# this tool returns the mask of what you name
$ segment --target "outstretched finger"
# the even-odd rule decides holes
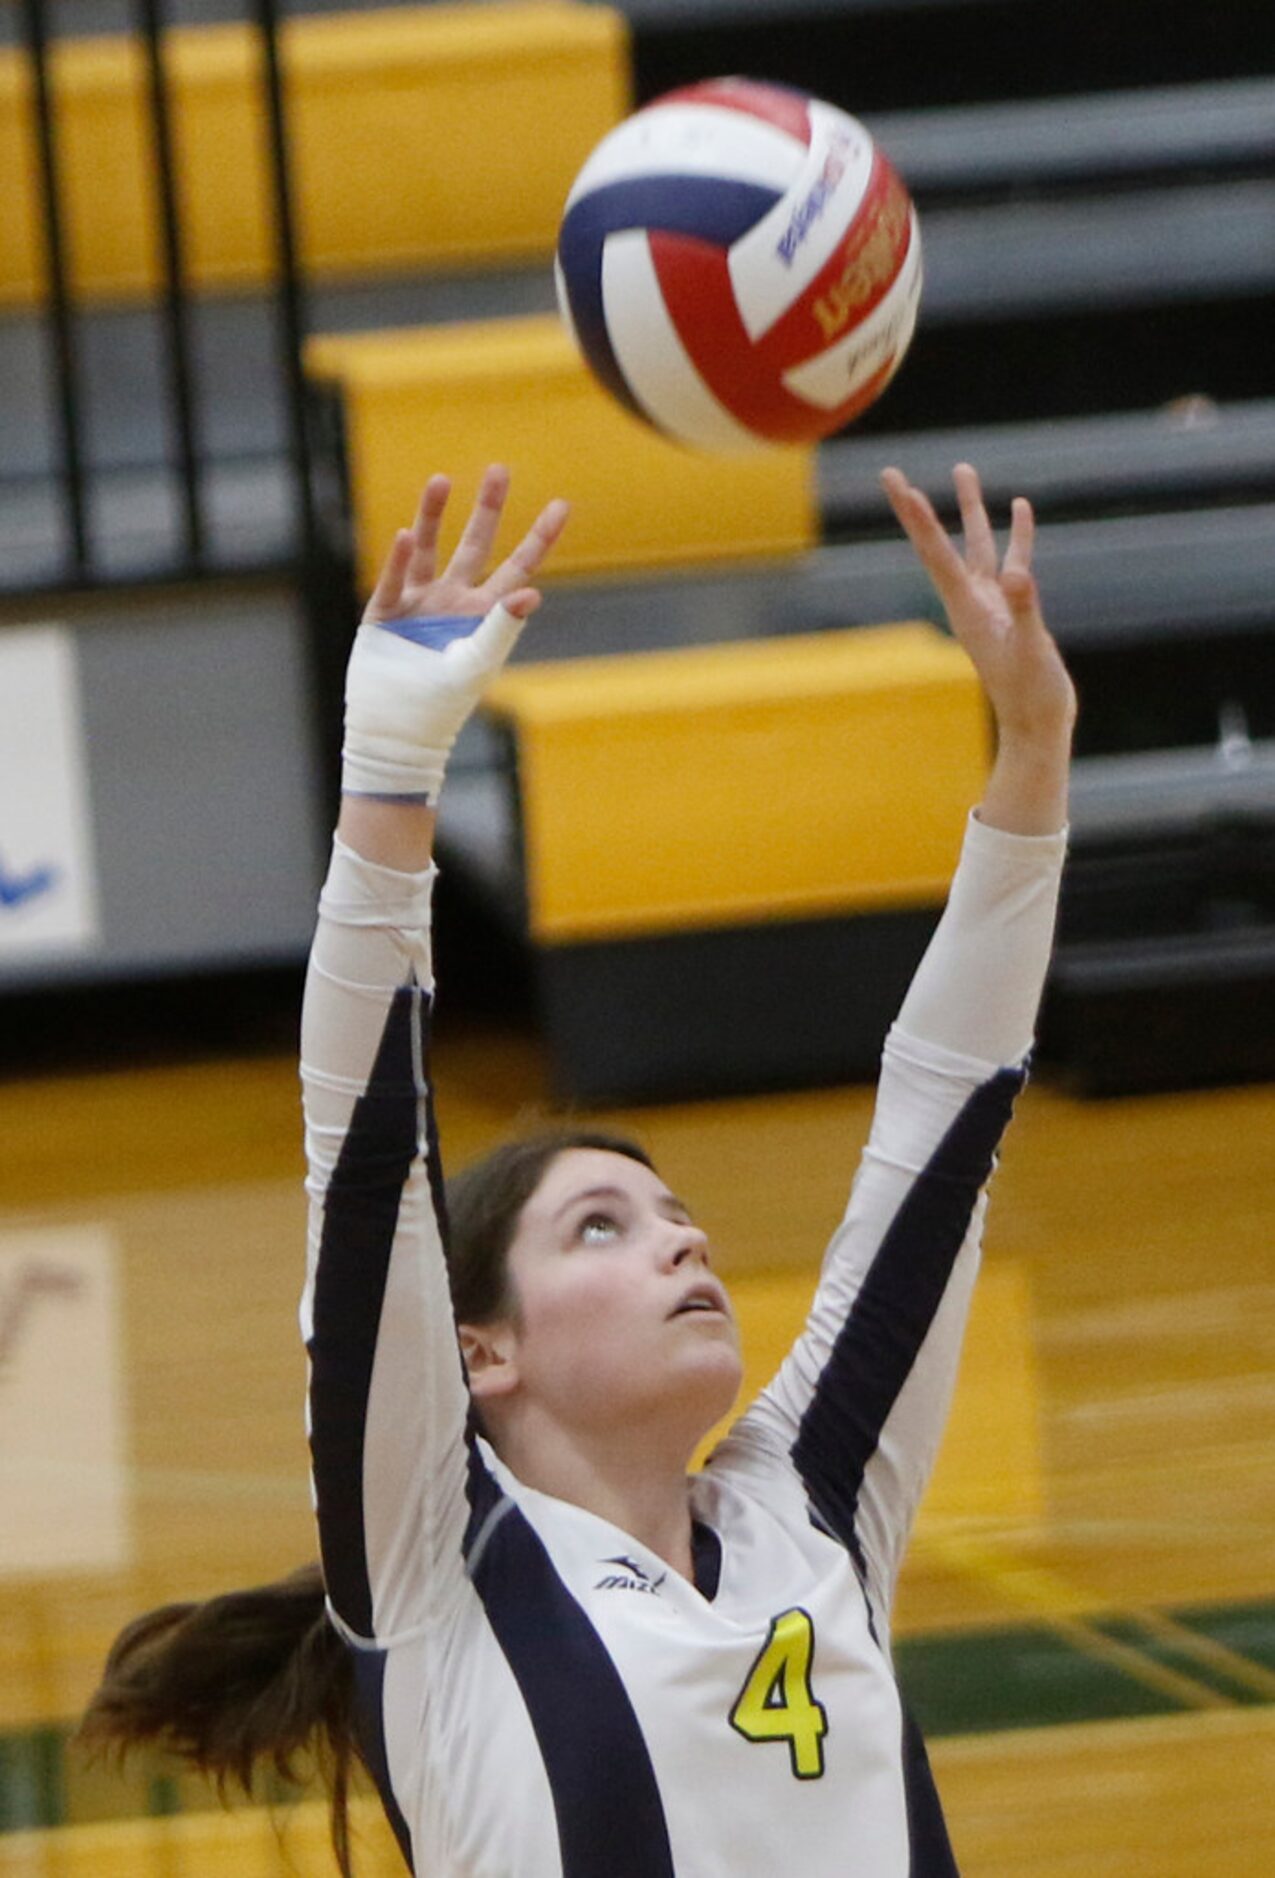
[[[994,534],[987,513],[977,471],[969,463],[959,463],[954,468],[953,477],[963,528],[967,564],[975,574],[994,577],[997,571],[998,559]]]
[[[898,468],[888,468],[882,473],[881,481],[896,516],[946,606],[954,604],[964,590],[967,577],[965,566],[925,493],[910,484]]]
[[[507,599],[512,590],[525,587],[528,581],[537,571],[561,535],[570,514],[569,504],[558,497],[545,506],[527,534],[492,576],[490,584],[493,591]]]
[[[407,528],[397,532],[368,602],[364,615],[366,621],[376,622],[395,617],[401,606],[405,582],[416,547],[414,532]]]
[[[413,555],[407,572],[407,579],[414,584],[426,584],[433,580],[436,569],[437,546],[443,517],[451,490],[451,480],[445,475],[437,474],[430,477],[423,491],[411,532],[414,545]]]
[[[484,570],[489,562],[507,497],[510,479],[508,469],[501,465],[492,465],[484,472],[473,508],[447,570],[449,577],[470,587],[481,584]]]
[[[1030,574],[1034,546],[1035,522],[1031,503],[1025,497],[1015,497],[1011,509],[1011,529],[1009,542],[1003,564],[1003,572]]]

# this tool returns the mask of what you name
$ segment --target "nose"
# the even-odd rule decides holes
[[[674,1270],[690,1261],[709,1266],[709,1243],[707,1235],[702,1229],[681,1221],[673,1226],[672,1253],[669,1263]]]

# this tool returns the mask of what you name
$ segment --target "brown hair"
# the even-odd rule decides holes
[[[315,1562],[273,1583],[196,1602],[169,1604],[134,1620],[117,1637],[76,1736],[90,1751],[115,1751],[121,1759],[146,1742],[175,1753],[212,1778],[224,1798],[233,1787],[250,1795],[256,1771],[267,1768],[289,1783],[297,1781],[308,1764],[317,1765],[330,1790],[332,1847],[342,1878],[352,1878],[348,1805],[351,1772],[362,1758],[355,1725],[353,1679],[348,1651],[326,1616],[322,1568]],[[645,1150],[631,1140],[602,1131],[568,1128],[549,1130],[502,1144],[447,1182],[447,1260],[456,1322],[482,1323],[517,1309],[508,1283],[506,1256],[524,1206],[557,1156],[573,1148],[599,1148],[653,1166]]]

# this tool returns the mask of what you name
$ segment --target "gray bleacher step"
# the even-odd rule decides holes
[[[966,459],[977,465],[990,503],[1004,506],[1014,494],[1028,493],[1041,514],[1115,504],[1148,508],[1275,490],[1275,398],[1221,405],[1195,399],[1156,411],[1112,413],[1091,417],[917,432],[898,438],[877,435],[840,437],[822,446],[817,459],[819,506],[828,539],[883,528],[890,514],[877,478],[884,463],[896,460],[915,483],[940,497],[947,493],[952,464]]]
[[[932,322],[954,323],[1127,306],[1150,306],[1181,299],[1214,300],[1267,293],[1275,286],[1275,178],[1142,189],[1127,196],[1115,189],[1090,197],[937,209],[924,217],[923,232],[926,278],[922,317]]]
[[[204,533],[201,570],[246,573],[290,565],[296,554],[298,508],[290,464],[278,457],[206,463],[200,479]],[[179,479],[162,466],[145,465],[94,478],[89,485],[87,510],[95,576],[115,584],[169,574],[185,560],[185,514]],[[0,592],[56,586],[64,578],[69,547],[59,491],[52,481],[44,479],[11,484],[0,490]]]
[[[198,417],[202,449],[211,457],[236,457],[280,450],[286,433],[277,307],[269,294],[193,298],[188,309],[191,361],[198,388]],[[87,430],[87,458],[90,464],[117,469],[165,461],[172,446],[165,419],[166,339],[156,308],[144,306],[84,309],[75,320]],[[345,332],[547,311],[555,305],[552,278],[548,267],[312,286],[305,297],[310,331]],[[0,318],[0,383],[4,388],[5,423],[0,426],[0,480],[49,473],[54,455],[46,338],[37,317],[27,314]]]
[[[1077,841],[1097,841],[1134,833],[1148,840],[1161,834],[1237,816],[1260,816],[1275,823],[1275,739],[1231,744],[1221,741],[1216,748],[1144,752],[1081,759],[1074,763],[1071,794],[1071,827]]]
[[[553,587],[551,598],[515,651],[516,660],[550,659],[673,647],[916,618],[940,619],[936,599],[909,546],[892,532],[890,538],[824,546],[796,560],[622,583],[567,581]],[[1270,632],[1275,625],[1275,502],[1041,525],[1034,558],[1053,626],[1064,647],[1081,649],[1135,642],[1152,630],[1163,641],[1204,630]]]
[[[1261,925],[1229,932],[1209,932],[1144,938],[1133,944],[1127,939],[1076,943],[1060,951],[1053,975],[1063,980],[1066,992],[1073,997],[1111,996],[1142,989],[1163,997],[1179,987],[1191,988],[1252,977],[1269,984],[1275,976],[1275,926]]]
[[[1275,288],[1275,183],[1274,179],[1141,191],[1135,215],[1119,197],[937,210],[924,220],[926,279],[921,329],[1007,319],[1257,295]],[[278,447],[284,431],[274,309],[266,297],[202,300],[191,309],[192,347],[199,371],[201,420],[207,452],[235,456]],[[90,460],[114,466],[161,460],[169,447],[162,422],[163,338],[152,308],[88,311],[76,323],[83,355]],[[316,289],[309,300],[312,331],[338,331],[548,310],[554,302],[550,272],[545,266],[493,275],[404,280]],[[53,456],[43,336],[30,316],[0,320],[0,380],[14,388],[13,420],[0,427],[0,478],[48,472]]]
[[[1035,184],[1047,187],[1184,171],[1215,171],[1242,166],[1257,169],[1275,166],[1275,77],[1254,77],[1213,84],[1167,87],[1076,97],[946,107],[922,111],[865,114],[865,122],[920,200],[932,191],[944,196]]]
[[[1164,412],[836,440],[818,451],[818,498],[828,547],[794,565],[723,576],[711,570],[606,588],[585,606],[596,622],[617,621],[614,632],[595,622],[582,637],[569,621],[583,587],[566,584],[534,637],[538,648],[561,637],[564,652],[726,640],[752,632],[846,623],[813,595],[842,581],[836,540],[891,533],[894,526],[877,478],[882,465],[892,461],[948,508],[950,465],[964,459],[978,464],[993,509],[1026,491],[1043,517],[1070,509],[1138,506],[1144,509],[1269,492],[1275,479],[1275,399],[1193,408],[1180,420]],[[1124,605],[1137,621],[1160,619],[1171,634],[1177,595],[1196,591],[1175,577],[1169,594],[1140,544],[1153,536],[1172,566],[1182,539],[1201,537],[1210,568],[1204,591],[1187,602],[1184,618],[1226,611],[1231,586],[1242,618],[1252,615],[1262,581],[1275,574],[1275,551],[1254,537],[1273,528],[1269,508],[1232,508],[1218,513],[1131,517],[1128,531],[1111,519],[1070,531],[1056,524],[1041,531],[1040,566],[1067,555],[1070,581],[1084,580],[1091,564],[1100,584],[1119,571]],[[280,455],[207,461],[201,482],[208,526],[207,565],[228,568],[272,565],[289,557],[295,508],[291,469]],[[176,479],[163,466],[139,465],[94,480],[90,512],[102,570],[113,578],[148,576],[180,547],[183,523]],[[0,584],[11,590],[53,580],[64,544],[57,488],[47,480],[25,479],[0,488]],[[852,566],[857,619],[892,616],[924,606],[927,591],[905,550],[888,541],[859,541]],[[1087,549],[1090,534],[1103,544],[1096,557]],[[1212,564],[1225,552],[1229,561],[1221,576]],[[1220,532],[1228,548],[1209,548]]]

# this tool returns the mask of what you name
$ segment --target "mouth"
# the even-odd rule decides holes
[[[688,1290],[678,1304],[669,1314],[670,1320],[685,1315],[704,1315],[729,1317],[729,1309],[724,1291],[712,1281],[701,1281]]]

